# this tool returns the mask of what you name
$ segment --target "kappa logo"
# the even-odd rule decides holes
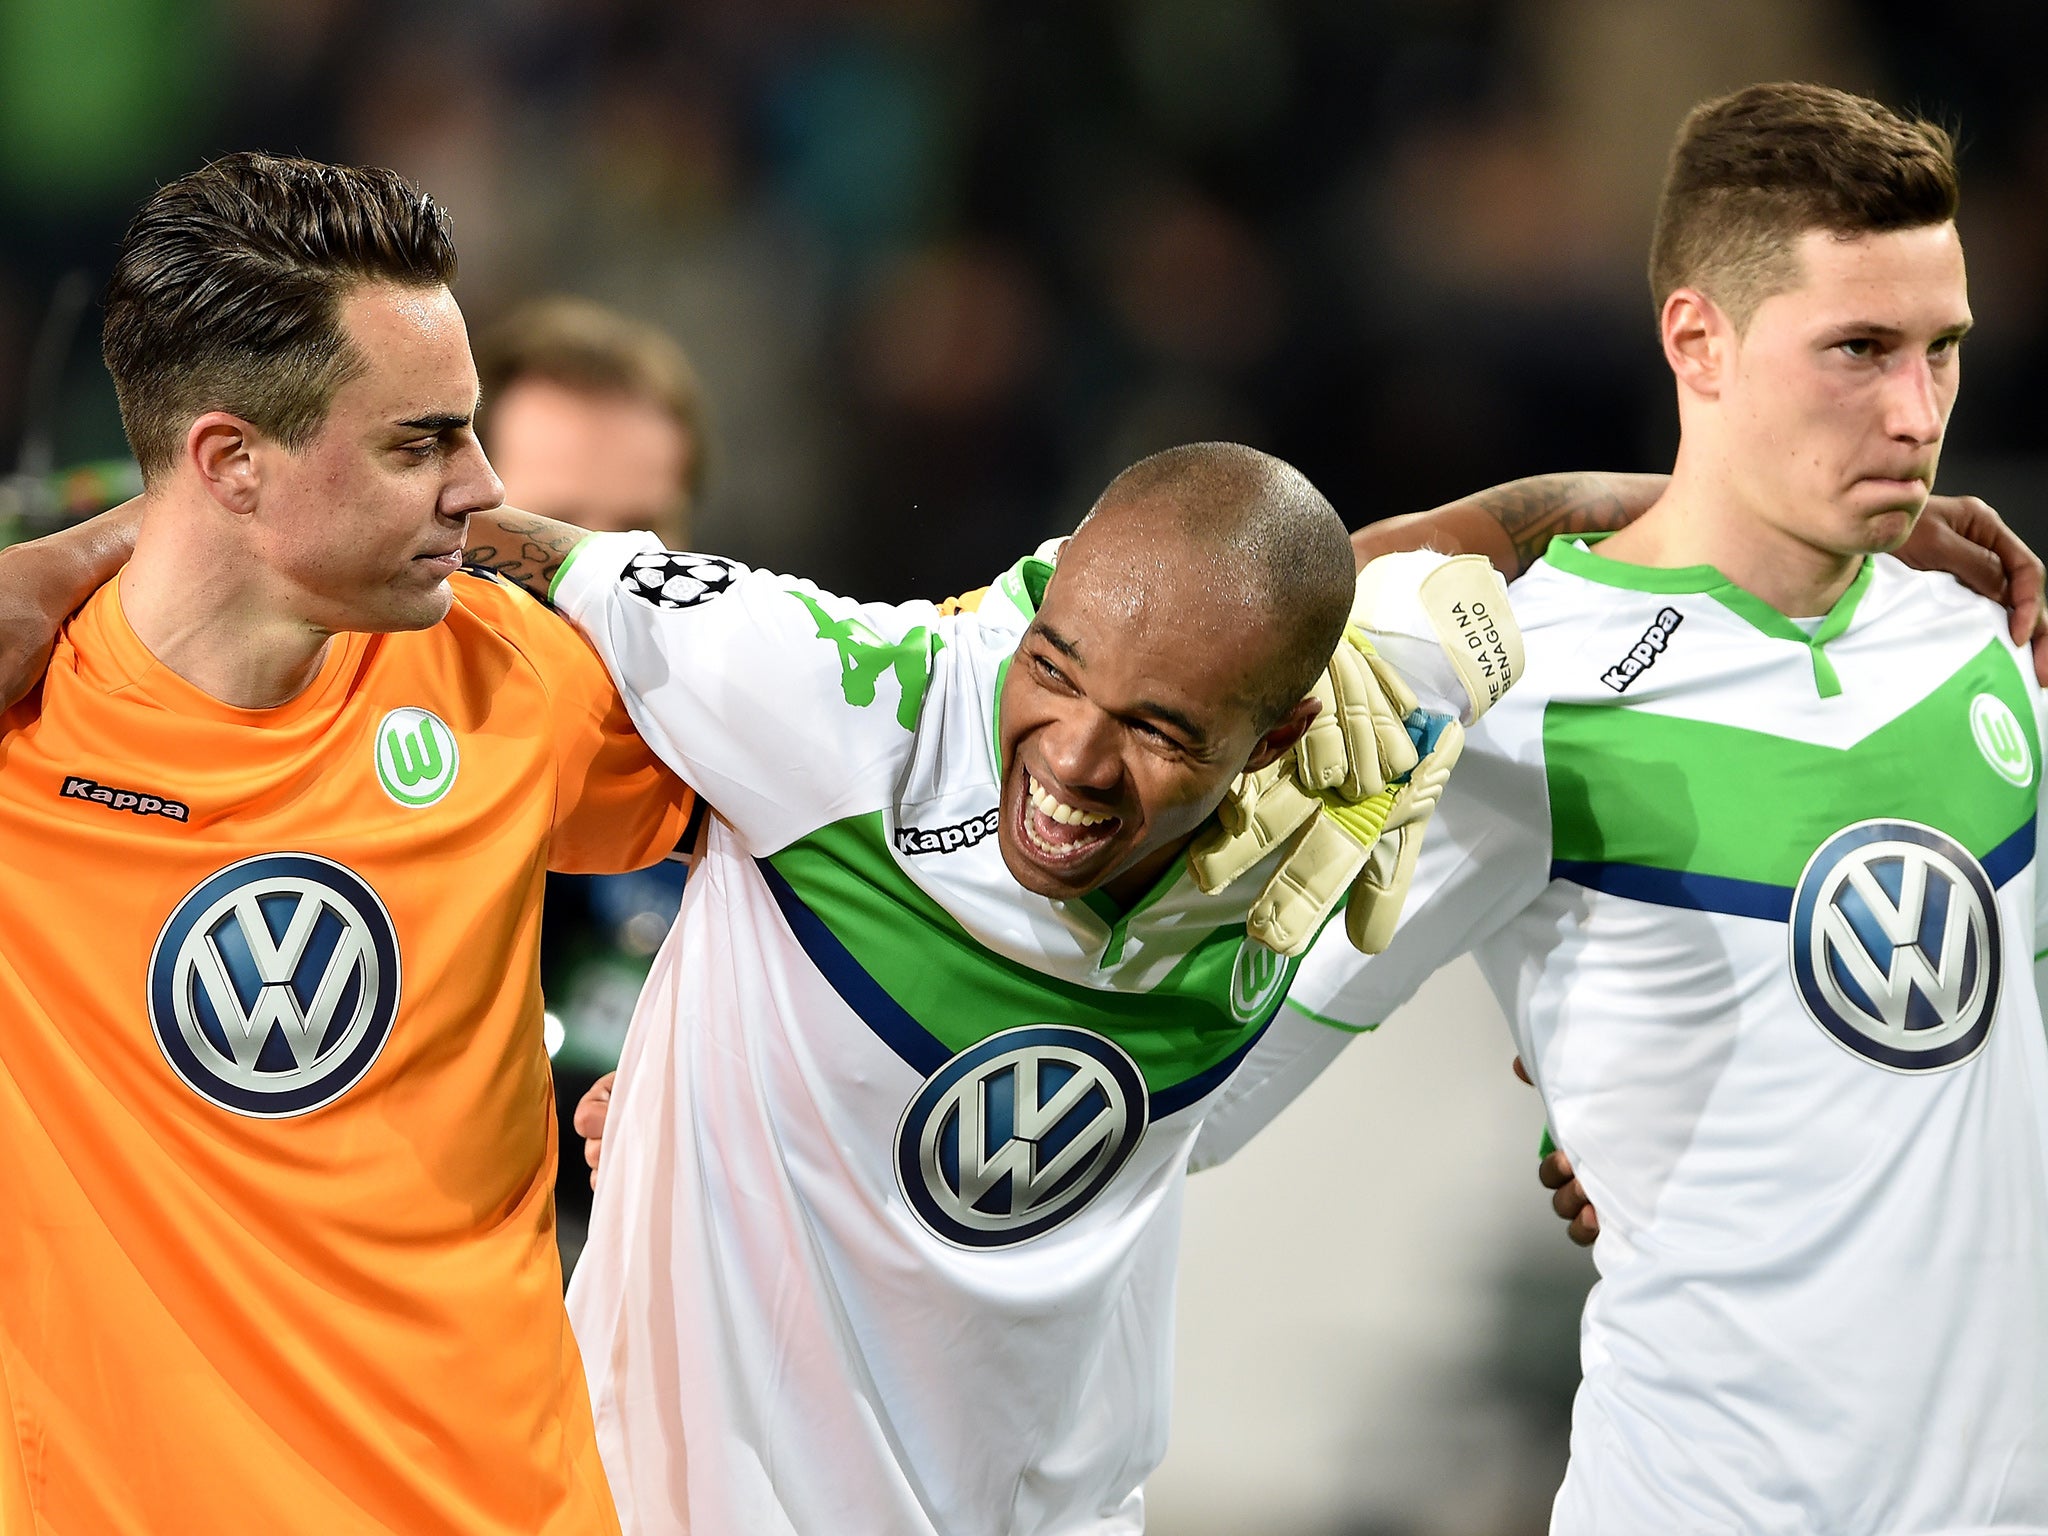
[[[185,803],[147,792],[121,789],[97,783],[90,778],[66,774],[59,791],[59,798],[83,800],[116,811],[126,811],[139,816],[159,816],[182,823],[189,822],[189,808]]]
[[[1866,820],[1833,835],[1810,859],[1795,890],[1790,931],[1794,981],[1807,1011],[1828,1034],[1849,1050],[1895,1072],[1918,1073],[1950,1069],[1974,1057],[1989,1040],[1999,994],[2003,946],[1995,892],[1980,863],[1948,835],[1915,822]]]
[[[2034,770],[2033,753],[2028,738],[2011,708],[2001,699],[1991,693],[1981,693],[1972,700],[1969,716],[1973,737],[1988,766],[2011,785],[2024,789],[2033,782]]]
[[[210,876],[179,902],[158,936],[147,970],[147,1006],[153,1032],[167,1063],[190,1088],[220,1108],[256,1118],[285,1118],[332,1103],[362,1078],[390,1036],[400,997],[400,959],[395,925],[377,894],[352,870],[315,854],[280,853],[242,860]]]
[[[1148,1100],[1144,1078],[1128,1054],[1103,1036],[1075,1028],[1039,1024],[999,1032],[955,1056],[930,1077],[907,1107],[898,1128],[896,1162],[899,1188],[924,1226],[948,1243],[971,1248],[1005,1248],[1042,1236],[1078,1214],[1108,1186],[1136,1148],[1147,1126]]]
[[[957,824],[934,829],[899,827],[892,836],[898,851],[906,855],[949,853],[974,846],[997,833],[1000,820],[1000,806],[979,816]]]
[[[1674,608],[1668,606],[1660,610],[1652,624],[1644,631],[1640,639],[1620,661],[1601,674],[1601,681],[1618,693],[1625,692],[1642,673],[1652,666],[1667,647],[1673,634],[1683,621],[1683,615]]]
[[[408,707],[386,713],[373,735],[373,757],[379,783],[394,802],[409,809],[425,808],[439,802],[450,791],[459,770],[459,749],[453,732],[438,717],[423,709]]]

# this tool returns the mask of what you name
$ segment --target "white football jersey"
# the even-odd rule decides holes
[[[943,616],[932,605],[865,606],[715,558],[661,552],[643,535],[603,535],[584,542],[558,579],[555,599],[602,653],[647,741],[717,808],[717,818],[634,1018],[607,1127],[592,1230],[568,1297],[592,1392],[602,1451],[627,1531],[715,1536],[1062,1536],[1139,1530],[1142,1482],[1165,1449],[1179,1206],[1189,1151],[1204,1108],[1269,1021],[1297,965],[1245,940],[1244,915],[1267,867],[1219,898],[1203,895],[1179,865],[1127,913],[1099,900],[1051,902],[1019,888],[998,852],[997,702],[1007,666],[1052,568],[1022,561],[972,613]]]
[[[1949,581],[1876,557],[1812,634],[1707,569],[1635,568],[1563,540],[1512,590],[1529,662],[1519,687],[1474,729],[1426,842],[1402,924],[1386,953],[1368,960],[1326,936],[1306,960],[1278,1024],[1252,1054],[1204,1131],[1197,1162],[1216,1160],[1258,1127],[1358,1030],[1382,1020],[1444,962],[1470,949],[1500,1000],[1551,1120],[1601,1216],[1568,1471],[1552,1517],[1558,1536],[1738,1532],[1745,1536],[1916,1536],[2048,1532],[2048,1052],[2034,978],[2040,735],[2030,664],[2007,640],[2003,613]]]

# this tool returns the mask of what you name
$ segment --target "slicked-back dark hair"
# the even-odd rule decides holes
[[[189,422],[209,409],[230,412],[289,449],[299,447],[319,429],[336,391],[365,365],[340,327],[340,304],[365,282],[427,288],[452,283],[457,260],[446,210],[396,173],[251,152],[229,155],[164,186],[141,207],[123,238],[106,298],[103,355],[117,391],[124,428],[146,480],[175,463]]]
[[[1659,310],[1674,289],[1694,286],[1714,300],[1741,331],[1765,297],[1797,287],[1800,275],[1794,243],[1816,228],[1846,237],[1942,224],[1954,218],[1959,202],[1959,180],[1951,136],[1937,124],[1904,117],[1875,101],[1816,84],[1789,82],[1756,85],[1695,107],[1680,128],[1660,198],[1649,266],[1650,285]]]

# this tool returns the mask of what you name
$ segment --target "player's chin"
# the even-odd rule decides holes
[[[1908,541],[1925,506],[1926,498],[1924,492],[1918,500],[1908,505],[1884,506],[1864,514],[1860,521],[1860,535],[1856,541],[1857,551],[1863,553],[1892,553]]]
[[[446,618],[453,605],[453,593],[444,575],[427,584],[416,580],[403,588],[390,589],[380,594],[374,612],[366,612],[348,627],[368,632],[398,632],[431,628]]]

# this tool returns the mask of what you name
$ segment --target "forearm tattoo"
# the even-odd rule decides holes
[[[583,528],[525,514],[505,516],[473,515],[463,564],[468,568],[491,572],[546,601],[555,575],[568,555],[587,534]]]
[[[1552,537],[1560,534],[1610,532],[1626,526],[1645,509],[1649,502],[1628,497],[1612,476],[1594,473],[1558,473],[1531,477],[1501,485],[1476,494],[1471,501],[1494,518],[1513,545],[1521,570],[1527,570],[1544,552]]]

